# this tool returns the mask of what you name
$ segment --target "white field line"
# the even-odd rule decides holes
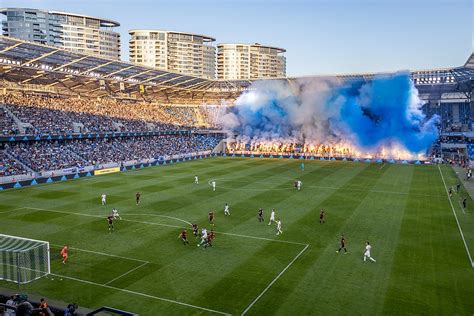
[[[218,314],[225,315],[231,315],[227,313],[202,307],[173,300],[143,293],[125,289],[112,286],[104,284],[100,284],[95,282],[84,280],[77,278],[62,275],[53,273],[51,275],[58,277],[75,281],[87,284],[119,291],[135,295],[153,299],[175,304],[188,307],[205,311]]]
[[[104,285],[108,285],[113,282],[127,275],[132,272],[137,270],[142,267],[148,264],[148,262],[145,262],[140,265],[132,269],[113,279],[105,283]]]
[[[103,216],[99,215],[87,214],[71,212],[56,210],[52,210],[39,208],[29,207],[23,207],[26,209],[40,210],[41,211],[57,213],[68,214],[72,215],[89,217],[107,219]],[[146,222],[133,220],[126,219],[122,219],[122,221],[132,222],[139,223],[143,223],[152,224],[160,226],[170,227],[175,228],[183,228],[182,226],[172,225],[157,223]]]
[[[69,247],[69,249],[74,250],[78,250],[76,251],[91,253],[105,256],[118,258],[128,260],[137,262],[142,263],[150,263],[147,261],[138,259],[116,255],[106,253],[102,252],[95,251],[82,249],[81,248]],[[49,244],[52,246],[60,248],[63,247],[63,246],[55,244]]]
[[[270,241],[275,242],[285,243],[289,244],[302,245],[307,245],[309,244],[297,242],[284,240],[279,240],[268,238],[251,236],[238,234],[233,233],[229,233],[214,231],[217,233],[225,235],[240,237],[253,239]]]
[[[20,207],[18,208],[8,210],[0,211],[0,214],[11,212],[23,209],[26,207]]]
[[[468,257],[472,268],[474,269],[474,263],[470,253],[470,251],[466,242],[461,226],[456,213],[452,202],[450,197],[449,196],[448,190],[442,171],[438,164],[438,169],[442,179],[445,189],[447,196],[451,206],[452,211],[456,221],[458,229],[462,239]]]
[[[183,222],[191,226],[193,224],[185,220],[178,218],[170,216],[155,214],[139,213],[141,214],[132,213],[130,214],[125,214],[128,216],[151,216],[167,218],[172,219]]]
[[[261,237],[252,236],[239,234],[215,231],[215,233],[232,236],[261,240],[283,243],[301,245],[306,245],[308,244],[298,242],[283,240],[273,239]],[[38,208],[28,207],[24,207],[24,209],[31,209],[43,211],[48,212],[68,214],[72,215],[81,216],[93,217],[98,218],[104,218],[103,216],[97,215],[85,214],[70,212],[55,210],[51,210]],[[185,229],[189,227],[187,227],[172,225],[157,223],[145,221],[132,220],[128,219],[122,219],[122,221],[137,223],[150,225],[170,227],[173,228]]]
[[[458,203],[464,215],[465,214],[466,214],[464,209],[460,201],[458,199]]]
[[[257,297],[253,300],[241,314],[242,316],[246,314],[255,304],[270,288],[290,267],[303,253],[309,246],[309,244],[307,244],[295,257],[269,284]]]

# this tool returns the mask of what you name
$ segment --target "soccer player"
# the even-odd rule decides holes
[[[211,230],[208,234],[207,242],[204,247],[207,248],[207,246],[208,246],[212,247],[212,243],[215,238],[215,235],[212,229]]]
[[[301,189],[302,182],[299,180],[297,182],[297,190],[300,191]]]
[[[112,215],[110,215],[107,217],[108,225],[109,232],[113,232],[114,230],[113,222],[114,218]]]
[[[229,215],[230,217],[230,213],[229,206],[226,202],[224,209],[224,215]]]
[[[302,172],[303,171],[304,171],[305,166],[304,163],[301,163],[300,167]]]
[[[201,232],[201,242],[197,245],[198,247],[202,245],[205,245],[207,243],[208,235],[207,231],[204,227]]]
[[[137,192],[136,195],[136,205],[139,205],[140,203],[140,199],[141,195],[140,192]]]
[[[281,221],[279,218],[276,223],[277,225],[276,229],[277,231],[276,235],[280,235],[282,234],[281,225]]]
[[[373,262],[377,262],[376,261],[373,257],[372,259],[370,252],[371,252],[371,246],[369,242],[367,240],[366,244],[363,260],[365,263],[367,258]]]
[[[104,193],[102,193],[101,198],[102,205],[105,205],[106,203],[106,194]]]
[[[212,211],[211,210],[208,214],[208,218],[210,225],[214,226],[214,212]]]
[[[121,220],[122,219],[118,212],[118,211],[115,207],[112,211],[112,215],[114,219],[114,220],[118,218],[119,219]]]
[[[179,234],[178,238],[180,238],[183,242],[184,245],[189,244],[189,241],[187,239],[187,232],[188,231],[184,230]]]
[[[211,183],[213,190],[214,192],[216,189],[216,181],[213,180]]]
[[[275,219],[275,211],[276,210],[272,209],[269,222],[268,225],[270,225],[274,222],[276,222]]]
[[[263,213],[263,209],[261,208],[259,208],[258,213],[258,221],[260,222],[264,222]]]
[[[467,198],[464,198],[462,202],[463,208],[466,209],[467,203]]]
[[[199,184],[199,179],[197,175],[194,177],[194,182],[195,184]]]
[[[459,193],[461,184],[459,182],[456,186],[456,192]]]
[[[192,224],[193,234],[196,238],[197,237],[199,233],[198,229],[198,225],[196,224]]]
[[[297,185],[298,185],[296,180],[295,182],[294,180],[294,188],[297,189]]]
[[[322,224],[325,222],[325,212],[323,208],[321,208],[320,213],[319,220],[321,225]]]
[[[345,235],[341,235],[340,243],[340,247],[338,251],[335,252],[339,253],[343,248],[345,252],[343,253],[347,254],[347,250],[345,245],[346,243],[344,236]]]
[[[65,245],[64,246],[61,250],[60,254],[63,259],[62,262],[64,264],[66,264],[66,262],[68,259],[68,247],[69,246]]]

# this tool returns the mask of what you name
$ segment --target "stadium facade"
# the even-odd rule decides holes
[[[216,40],[209,36],[190,33],[165,31],[159,30],[129,30],[131,37],[129,43],[130,61],[135,64],[147,66],[165,70],[170,70],[178,73],[210,79],[215,79],[215,48],[212,44]]]
[[[217,55],[217,75],[218,79],[234,80],[237,79],[254,79],[277,78],[282,78],[286,77],[286,59],[283,54],[287,51],[282,48],[267,46],[256,43],[254,44],[219,44]]]
[[[24,8],[2,8],[0,12],[5,18],[2,22],[2,27],[3,35],[16,38],[59,47],[75,52],[93,55],[120,61],[120,34],[113,29],[121,25],[117,21],[72,13]]]

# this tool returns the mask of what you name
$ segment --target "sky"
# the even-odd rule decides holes
[[[320,74],[332,74],[427,69],[459,66],[463,65],[473,50],[474,36],[473,0],[276,0],[106,0],[0,0],[0,7],[24,7],[71,12],[116,20],[122,25],[116,30],[121,33],[122,47],[122,59],[128,60],[128,29],[159,29],[204,34],[216,38],[216,43],[257,43],[286,48],[287,76],[304,76]]]

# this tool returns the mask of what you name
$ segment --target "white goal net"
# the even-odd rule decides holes
[[[12,281],[21,284],[28,283],[47,275],[50,273],[50,250],[48,242],[23,238],[15,236],[5,235],[0,234],[0,280]]]

